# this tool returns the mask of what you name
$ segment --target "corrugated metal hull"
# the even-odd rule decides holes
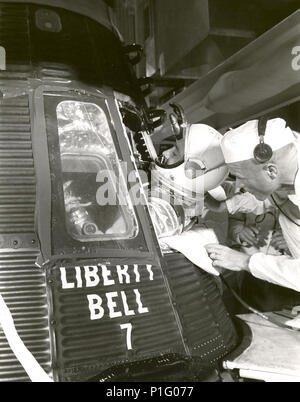
[[[133,265],[127,266],[130,277],[130,284],[120,284],[115,265],[108,265],[110,277],[115,283],[106,287],[101,281],[94,287],[85,286],[84,267],[78,267],[80,273],[78,282],[74,266],[65,266],[70,289],[63,289],[59,266],[52,268],[47,280],[51,282],[52,305],[53,309],[51,314],[55,341],[56,368],[60,381],[87,380],[91,378],[113,378],[119,371],[119,379],[139,377],[140,381],[148,381],[141,373],[143,369],[148,378],[154,375],[154,370],[158,371],[169,364],[171,372],[172,364],[188,360],[182,372],[182,379],[189,371],[189,365],[195,364],[194,371],[190,378],[201,374],[203,370],[209,371],[219,363],[221,359],[237,346],[237,335],[233,324],[224,306],[215,278],[200,270],[179,254],[172,254],[165,257],[165,264],[162,269],[158,267],[152,267],[153,281],[149,280],[149,276],[145,266],[139,265],[140,278],[137,283]],[[91,293],[101,297],[104,314],[99,320],[91,320],[87,297]],[[106,299],[106,292],[115,292],[115,311],[121,311],[121,317],[109,318],[110,311]],[[126,343],[126,334],[119,326],[125,323],[132,325],[132,350],[128,350]],[[138,287],[143,305],[150,310],[144,314],[138,314],[134,291]],[[135,314],[127,317],[120,295],[120,291],[125,292],[129,308],[134,310]],[[163,381],[168,375],[167,369],[164,374]],[[98,263],[94,260],[91,265]]]
[[[35,267],[34,263],[36,258],[37,253],[31,250],[13,251],[2,251],[0,253],[0,292],[12,314],[17,331],[25,345],[44,369],[48,373],[51,375],[51,362],[48,317],[48,307],[45,282],[45,275],[43,271]],[[0,381],[29,381],[30,379],[19,362],[14,355],[0,326]]]
[[[51,281],[52,303],[53,307],[52,318],[52,328],[55,334],[56,360],[55,364],[60,380],[64,381],[83,380],[88,379],[111,367],[169,353],[177,353],[185,356],[184,347],[161,271],[160,267],[152,267],[153,280],[149,280],[149,273],[144,265],[139,265],[138,270],[140,277],[137,283],[133,265],[128,265],[128,271],[131,283],[120,284],[116,271],[116,266],[108,266],[112,276],[109,276],[116,284],[106,287],[101,283],[95,287],[88,287],[68,289],[62,289],[62,285],[59,267],[53,268],[48,276],[48,282]],[[87,298],[88,294],[95,294],[101,297],[103,302],[104,314],[103,318],[91,321]],[[122,313],[120,317],[111,318],[106,297],[106,292],[117,292],[118,296],[113,299],[116,303],[115,311]],[[126,331],[122,330],[120,324],[132,324],[132,332],[131,336],[132,350],[128,349],[126,338]],[[133,289],[138,289],[143,307],[147,308],[149,312],[139,313],[136,295]],[[68,282],[76,284],[75,272],[73,267],[67,267]],[[128,307],[135,314],[126,316],[125,309],[121,296],[120,291],[125,293]],[[83,269],[81,267],[82,277],[84,278]],[[91,265],[96,264],[95,260]]]
[[[34,233],[35,184],[35,175],[31,139],[31,134],[30,115],[27,96],[21,96],[5,100],[0,102],[0,234],[15,234],[16,238],[11,241],[17,241],[18,234],[23,233]],[[9,243],[5,246],[9,247]]]
[[[51,374],[51,360],[48,319],[48,308],[46,288],[45,273],[34,265],[37,255],[37,240],[34,229],[35,200],[36,196],[34,163],[32,149],[30,116],[28,96],[22,95],[4,99],[0,101],[0,292],[12,314],[17,331],[25,345],[47,372]],[[30,381],[28,376],[14,355],[1,328],[0,329],[0,381]],[[11,21],[5,10],[1,17],[7,23],[3,26],[0,22],[0,39],[5,36],[5,27],[9,28]],[[22,57],[26,52],[27,45],[18,41],[18,34],[15,40],[18,46],[25,45],[18,57]],[[24,78],[19,68],[15,68],[14,78]],[[12,49],[9,57],[17,57],[17,50]],[[1,72],[2,77],[10,78],[10,74],[6,72]],[[22,31],[24,27],[21,22],[18,29]],[[20,17],[24,17],[19,9]]]
[[[228,353],[236,347],[237,343],[237,335],[232,321],[224,305],[216,279],[190,262],[182,255],[178,253],[165,255],[166,266],[165,273],[168,279],[178,314],[183,328],[183,333],[184,339],[190,350],[192,356],[200,358],[204,365],[214,364],[218,362]]]

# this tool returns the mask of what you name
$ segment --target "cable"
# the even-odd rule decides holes
[[[266,218],[268,214],[272,216],[273,217],[275,222],[274,225],[274,226],[276,225],[276,221],[277,219],[275,215],[272,211],[268,211],[263,214],[259,215],[258,214],[255,218],[255,224],[261,224]]]
[[[232,288],[227,282],[224,277],[220,274],[220,277],[223,282],[232,294],[237,300],[240,304],[241,304],[248,310],[266,320],[274,324],[279,327],[287,329],[294,331],[300,331],[300,329],[294,328],[283,323],[273,318],[269,317],[261,312],[257,310],[252,307],[241,298]]]
[[[277,203],[274,198],[272,194],[271,197],[275,205],[280,211],[284,216],[297,226],[300,227],[300,224],[299,224],[292,219],[289,215],[285,213],[282,209]]]

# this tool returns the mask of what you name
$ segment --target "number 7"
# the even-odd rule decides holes
[[[126,324],[120,324],[121,329],[125,329],[127,330],[126,337],[127,349],[130,350],[132,349],[131,337],[132,329],[132,324],[130,323]]]

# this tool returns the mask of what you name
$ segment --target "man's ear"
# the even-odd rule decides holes
[[[271,180],[275,180],[277,178],[278,174],[278,170],[277,165],[276,165],[272,163],[268,163],[270,164],[266,164],[263,168],[264,172],[265,170],[268,176]]]

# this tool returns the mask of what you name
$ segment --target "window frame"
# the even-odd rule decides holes
[[[31,92],[30,101],[33,131],[33,150],[37,175],[37,189],[44,188],[39,193],[43,192],[42,199],[38,200],[36,225],[40,238],[43,260],[51,259],[72,258],[90,259],[94,258],[117,261],[126,257],[128,264],[131,261],[147,263],[160,264],[162,254],[154,230],[147,206],[143,205],[133,205],[139,225],[139,231],[137,242],[144,243],[130,248],[103,247],[103,242],[90,242],[77,244],[72,247],[64,246],[59,249],[53,244],[51,213],[53,209],[52,201],[56,196],[53,192],[51,186],[53,179],[53,173],[51,169],[53,162],[53,144],[48,143],[47,111],[45,109],[45,96],[51,96],[61,99],[81,100],[85,99],[94,103],[105,102],[109,121],[112,129],[115,148],[119,159],[128,164],[128,171],[136,171],[136,169],[126,136],[126,132],[113,90],[109,88],[94,89],[86,86],[79,82],[73,81],[69,83],[64,82],[60,87],[56,82],[51,85],[41,84],[41,80],[30,80],[33,87]],[[129,192],[131,187],[130,183],[126,182]],[[44,190],[50,197],[46,197]],[[43,155],[40,154],[43,149]]]

